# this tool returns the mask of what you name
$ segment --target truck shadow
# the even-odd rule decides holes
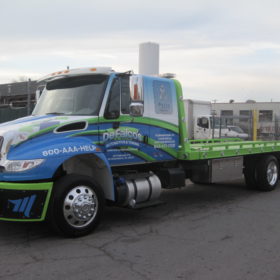
[[[178,217],[185,214],[187,215],[202,212],[206,213],[210,210],[228,207],[244,200],[263,195],[263,192],[256,191],[248,189],[243,181],[233,181],[235,182],[216,184],[209,184],[201,185],[188,182],[185,187],[178,189],[163,190],[160,200],[164,203],[157,206],[135,210],[122,208],[113,207],[107,208],[103,225],[101,230],[106,230],[106,228],[113,228],[116,226],[121,226],[125,227],[127,225],[149,223],[153,224],[164,220],[170,218]]]
[[[217,209],[222,208],[226,205],[228,207],[242,201],[256,196],[263,195],[263,193],[247,189],[243,181],[237,181],[225,184],[213,184],[203,185],[193,184],[188,182],[185,187],[178,189],[163,190],[161,197],[162,204],[156,206],[134,210],[133,209],[114,207],[107,207],[103,219],[99,227],[96,231],[100,233],[122,227],[124,230],[127,226],[149,224],[153,225],[164,220],[172,219],[183,214],[190,215],[195,213],[206,212],[210,209],[216,208]],[[51,231],[46,223],[24,223],[0,222],[0,240],[7,240],[19,241],[23,239],[27,240],[30,238],[34,239],[53,238],[57,239],[56,234]]]

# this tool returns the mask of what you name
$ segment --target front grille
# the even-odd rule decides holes
[[[4,189],[0,189],[0,218],[17,219],[22,219],[27,220],[34,219],[38,219],[42,218],[44,206],[45,204],[48,192],[47,190],[26,190]]]

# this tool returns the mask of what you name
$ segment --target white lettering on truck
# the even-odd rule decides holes
[[[107,132],[103,133],[103,140],[104,142],[113,140],[124,139],[131,139],[142,142],[143,137],[140,133],[126,129],[124,130],[118,129],[115,131],[111,132]]]
[[[64,147],[60,149],[57,148],[53,149],[44,150],[42,153],[42,154],[44,157],[57,155],[64,154],[72,153],[85,152],[92,152],[96,150],[95,146],[91,145],[79,145],[81,146],[74,145],[76,146],[72,146]]]

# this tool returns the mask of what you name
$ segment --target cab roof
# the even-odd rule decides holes
[[[109,74],[116,72],[110,67],[94,67],[90,68],[82,68],[68,69],[52,73],[45,76],[38,80],[38,82],[47,81],[58,78],[75,76],[84,75],[98,74],[111,75]]]

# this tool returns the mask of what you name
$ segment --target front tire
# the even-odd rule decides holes
[[[86,235],[93,231],[99,223],[103,212],[105,202],[104,201],[104,195],[102,189],[93,181],[91,177],[71,174],[62,177],[55,182],[53,192],[48,211],[48,219],[53,229],[57,232],[65,236],[72,237],[77,237]]]

